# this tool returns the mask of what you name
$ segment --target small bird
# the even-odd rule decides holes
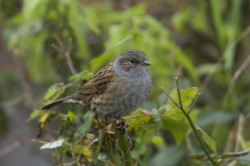
[[[94,111],[97,116],[106,119],[119,118],[130,113],[139,107],[144,101],[148,95],[152,84],[150,73],[148,71],[148,66],[151,65],[147,60],[146,54],[142,51],[135,49],[130,49],[119,55],[113,63],[111,63],[103,68],[95,75],[91,78],[84,84],[80,88],[75,94],[61,98],[47,105],[46,105],[41,109],[47,110],[59,104],[64,103],[75,103],[80,104],[89,108]]]

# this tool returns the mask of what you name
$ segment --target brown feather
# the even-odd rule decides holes
[[[68,96],[60,98],[53,102],[42,107],[41,109],[43,110],[47,110],[53,107],[62,103],[78,103],[78,104],[82,103],[84,105],[83,99],[87,98],[81,94],[75,93],[77,94],[75,94]]]
[[[81,93],[87,95],[100,94],[104,93],[107,89],[108,88],[108,84],[113,81],[115,75],[116,75],[113,68],[113,63],[110,63],[110,64],[101,69],[96,75],[89,80],[79,89],[78,93]]]

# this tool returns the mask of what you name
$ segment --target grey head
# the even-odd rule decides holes
[[[130,78],[136,78],[145,77],[149,75],[148,68],[149,65],[152,65],[147,61],[147,57],[146,55],[143,51],[136,49],[131,49],[129,50],[128,50],[118,56],[114,64],[114,69],[117,74],[123,76]]]

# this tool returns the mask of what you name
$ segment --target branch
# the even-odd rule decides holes
[[[75,75],[76,74],[76,70],[75,69],[72,61],[71,58],[70,52],[72,48],[72,38],[69,38],[67,46],[67,48],[65,48],[65,46],[62,42],[60,38],[57,34],[54,34],[52,35],[56,42],[56,44],[52,43],[51,46],[53,48],[57,51],[63,55],[67,63],[69,69],[72,75]]]
[[[188,112],[188,114],[190,114],[196,104],[198,100],[201,95],[201,93],[199,91],[196,97],[194,102],[193,103],[193,104],[190,108]]]
[[[168,93],[162,86],[161,88],[164,92],[175,105],[180,109],[181,109],[181,106],[177,103],[176,102]]]
[[[222,64],[223,60],[228,56],[227,51],[225,51],[222,56],[218,59],[216,63],[216,67],[215,67],[212,69],[211,70],[206,76],[202,84],[200,89],[201,89],[202,92],[203,90],[212,78],[212,77],[217,70],[216,71],[217,67],[218,67]],[[250,26],[249,26],[240,34],[239,35],[235,40],[231,42],[229,46],[227,47],[230,48],[235,48],[238,43],[246,37],[247,37],[247,36],[250,32]]]
[[[247,57],[242,64],[236,71],[233,76],[229,84],[229,86],[225,96],[224,99],[222,106],[222,109],[223,111],[226,106],[228,102],[228,98],[229,98],[235,84],[235,83],[241,74],[242,74],[244,70],[246,70],[250,63],[250,54],[248,54]]]
[[[104,133],[101,129],[99,132],[98,144],[94,154],[93,160],[95,164],[98,160],[98,156],[100,152],[102,144],[103,144],[104,134]]]
[[[194,132],[195,136],[196,136],[201,147],[205,153],[207,157],[214,166],[218,166],[218,164],[213,160],[208,151],[206,148],[206,147],[203,140],[200,136],[196,129],[196,128],[190,116],[189,115],[189,114],[191,110],[191,109],[187,113],[182,104],[182,102],[181,95],[179,87],[178,79],[179,74],[178,73],[176,78],[175,78],[177,89],[179,101],[180,104],[176,104],[178,103],[172,99],[168,93],[164,90],[164,91],[166,94],[176,106],[180,109],[187,119],[191,127]],[[192,108],[194,106],[190,107]],[[195,103],[197,102],[196,100]]]
[[[109,137],[111,136],[107,133],[105,133],[105,137],[108,149],[109,154],[111,158],[111,161],[116,165],[118,165],[118,162],[116,158],[115,153],[114,151]]]

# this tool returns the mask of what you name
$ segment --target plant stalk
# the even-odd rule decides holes
[[[134,164],[134,162],[131,155],[130,150],[131,146],[130,139],[127,135],[126,129],[128,126],[126,122],[122,119],[118,119],[113,123],[114,125],[115,131],[118,142],[117,143],[117,147],[120,151],[121,152],[121,156],[124,160],[125,166],[133,166]]]
[[[197,131],[195,126],[190,116],[189,117],[189,113],[187,113],[183,107],[181,97],[181,95],[178,82],[178,75],[175,80],[176,80],[176,83],[178,95],[180,106],[179,104],[180,108],[179,106],[180,109],[187,119],[191,127],[195,134],[195,136],[196,136],[201,147],[210,161],[214,166],[218,166],[218,163],[215,162],[210,155],[206,148],[202,139]]]

